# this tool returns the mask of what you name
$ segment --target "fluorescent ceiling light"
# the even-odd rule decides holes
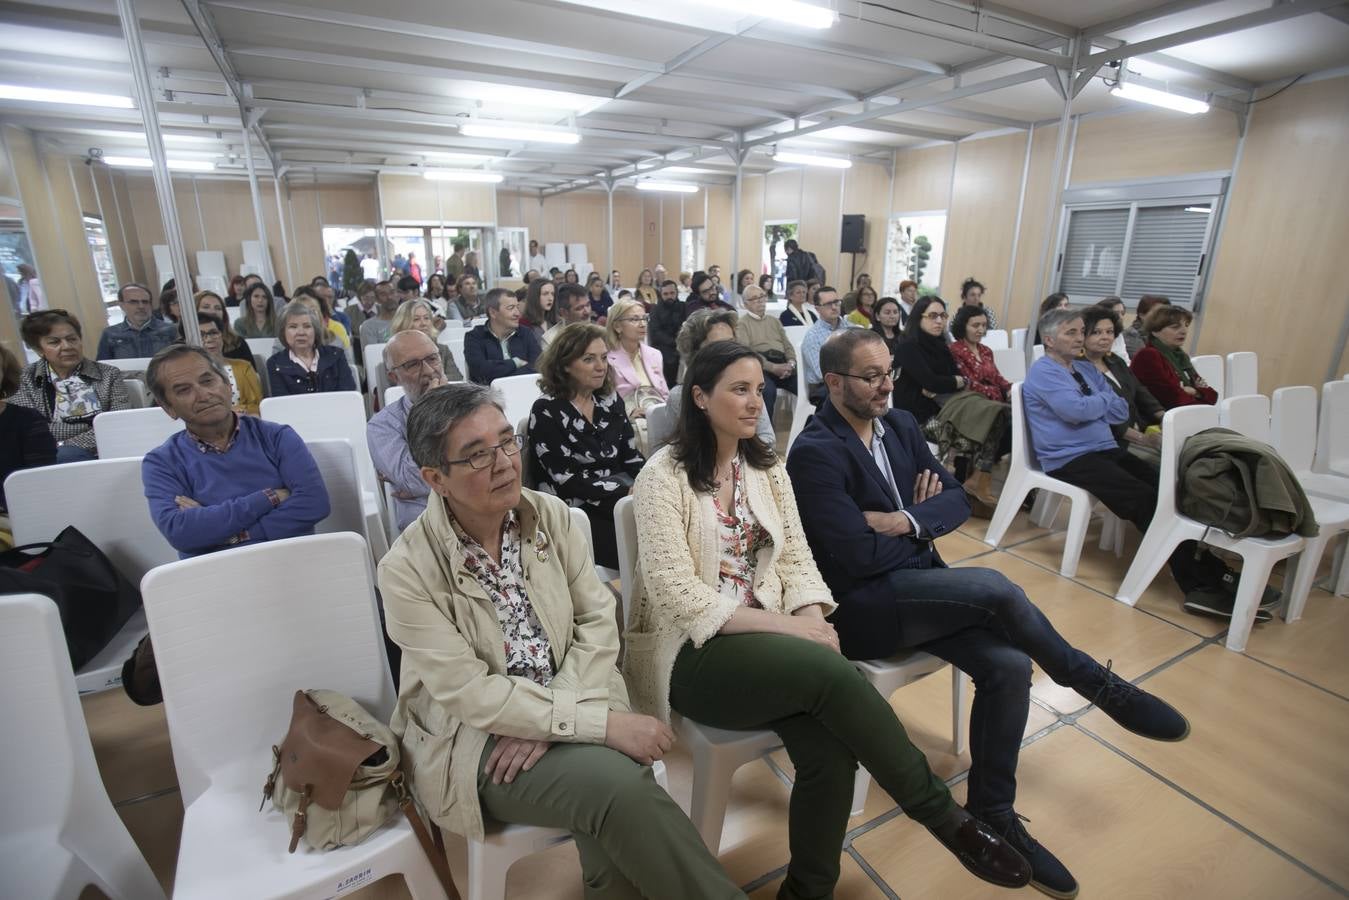
[[[215,165],[212,161],[200,160],[168,159],[167,166],[170,170],[181,171],[204,172],[214,171]],[[152,168],[152,162],[149,158],[139,157],[106,156],[101,160],[107,165],[115,167],[140,168]]]
[[[495,172],[463,170],[433,169],[424,170],[423,176],[426,180],[457,182],[499,183],[503,180],[502,174]]]
[[[1184,211],[1187,212],[1209,214],[1212,212],[1211,207],[1203,206],[1191,206],[1185,208]]]
[[[1211,106],[1207,102],[1173,93],[1127,80],[1111,88],[1111,94],[1120,98],[1157,106],[1192,115],[1207,112]]]
[[[844,158],[825,156],[807,153],[780,150],[774,154],[773,159],[777,162],[845,169],[850,168],[852,164],[851,160]]]
[[[809,28],[820,29],[832,27],[839,18],[834,10],[794,0],[693,0],[697,5],[713,7],[721,11],[766,18],[777,21]]]
[[[497,121],[467,121],[460,126],[460,134],[471,137],[492,138],[531,142],[541,142],[565,144],[577,144],[580,140],[580,135],[574,131],[554,129],[545,126]]]
[[[132,99],[124,96],[78,91],[39,88],[16,85],[0,85],[0,99],[7,99],[27,101],[127,109],[135,108]]]
[[[638,190],[647,191],[664,192],[695,193],[699,190],[697,185],[684,183],[655,181],[639,181],[636,186]]]

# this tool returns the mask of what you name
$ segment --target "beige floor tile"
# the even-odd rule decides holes
[[[935,543],[938,551],[943,559],[949,564],[978,555],[990,553],[993,549],[981,541],[958,530],[941,537]]]
[[[995,568],[1021,587],[1061,634],[1072,644],[1102,662],[1113,659],[1113,670],[1126,679],[1134,679],[1197,644],[1199,637],[1158,618],[1146,615],[1027,562],[1011,553],[1000,553],[995,556],[972,560],[969,565]],[[1057,685],[1036,665],[1033,677],[1032,695],[1062,714],[1087,706],[1087,701],[1070,688]]]
[[[1316,588],[1310,594],[1301,620],[1290,624],[1278,618],[1254,630],[1247,646],[1246,655],[1262,660],[1343,696],[1349,696],[1349,655],[1344,652],[1349,643],[1349,598],[1337,597]]]
[[[142,852],[156,877],[168,894],[172,888],[184,812],[181,795],[176,791],[159,797],[126,805],[117,810],[133,839]]]
[[[132,703],[120,689],[83,696],[82,705],[99,769],[110,796],[114,803],[177,786],[163,705],[143,708]]]
[[[841,876],[833,896],[837,900],[870,900],[886,896],[851,856],[845,854],[841,861]],[[751,900],[773,900],[783,880],[779,877],[749,894]]]
[[[1296,866],[1075,729],[1061,727],[1022,752],[1019,780],[1025,802],[1017,807],[1032,820],[1027,829],[1063,860],[1081,884],[1082,896],[1120,900],[1141,898],[1249,898],[1257,900],[1330,897],[1334,892]],[[899,896],[957,900],[1007,897],[1007,892],[978,881],[938,847],[924,829],[902,816],[856,839],[853,845]],[[963,784],[955,793],[963,800]]]
[[[1048,534],[1048,530],[1036,526],[1031,522],[1027,513],[1021,512],[1015,517],[1012,524],[1004,536],[1001,546],[1006,547],[1031,538]],[[966,535],[982,542],[987,531],[990,519],[971,517],[957,529]]]
[[[1349,702],[1302,683],[1259,662],[1212,645],[1147,680],[1145,686],[1164,695],[1191,719],[1192,735],[1182,744],[1172,745],[1146,741],[1125,732],[1095,709],[1080,722],[1147,766],[1342,886],[1349,887],[1349,854],[1345,854],[1345,830],[1349,816]]]

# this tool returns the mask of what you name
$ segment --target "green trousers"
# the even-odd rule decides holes
[[[653,777],[652,770],[605,746],[559,743],[550,748],[530,771],[519,773],[513,783],[495,784],[481,771],[497,741],[489,739],[479,764],[479,795],[484,815],[499,822],[562,828],[572,833],[580,855],[585,893],[587,900],[676,900],[745,898],[701,840],[689,819]]]
[[[955,805],[945,784],[933,774],[922,753],[914,747],[890,706],[846,658],[819,644],[783,635],[752,633],[712,637],[700,650],[686,643],[678,654],[672,673],[670,698],[672,709],[697,722],[722,729],[771,729],[781,737],[797,774],[789,803],[790,865],[779,896],[785,900],[831,898],[840,874],[840,857],[851,804],[853,783],[859,761],[910,817],[925,825],[939,823]]]

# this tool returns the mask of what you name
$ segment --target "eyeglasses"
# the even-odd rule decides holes
[[[949,314],[945,312],[938,313],[925,313],[922,318],[935,321],[945,321],[950,318]]]
[[[872,391],[877,390],[883,385],[886,380],[891,380],[893,384],[892,374],[888,372],[866,376],[843,372],[832,372],[842,377],[851,378],[865,382]]]
[[[637,324],[648,324],[650,317],[645,315],[640,316],[626,316],[616,321]]]
[[[464,458],[445,461],[445,465],[468,464],[472,470],[480,470],[490,467],[495,461],[498,449],[509,458],[518,455],[523,446],[525,438],[519,435],[514,435],[499,444],[475,452]]]
[[[1093,392],[1081,374],[1074,369],[1071,373],[1079,388],[1084,396],[1091,396]]]
[[[842,301],[838,299],[827,301],[817,301],[817,305],[822,308],[831,307],[836,307],[841,306]]]
[[[394,367],[399,371],[408,375],[413,375],[418,373],[423,366],[434,370],[440,365],[440,358],[438,353],[421,358],[413,359]]]

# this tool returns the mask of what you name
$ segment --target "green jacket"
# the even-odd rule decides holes
[[[1277,537],[1292,534],[1308,537],[1318,534],[1318,527],[1306,494],[1288,466],[1271,446],[1224,428],[1209,428],[1186,440],[1180,455],[1177,500],[1179,511],[1195,520],[1218,528],[1236,537]]]

